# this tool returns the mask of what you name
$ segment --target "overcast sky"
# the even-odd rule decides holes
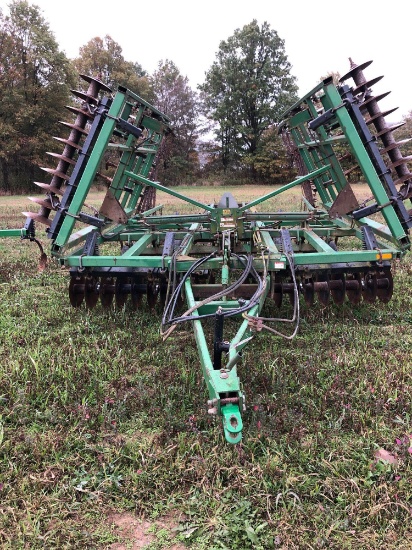
[[[382,110],[398,106],[398,110],[388,120],[398,120],[412,109],[411,41],[408,35],[412,12],[412,3],[403,0],[341,2],[322,0],[311,2],[300,0],[165,0],[150,1],[128,0],[113,2],[108,0],[35,0],[31,3],[40,7],[61,48],[71,59],[78,56],[79,48],[95,37],[109,35],[121,46],[126,60],[139,62],[150,74],[155,70],[159,60],[171,59],[194,88],[204,81],[204,75],[213,62],[221,40],[227,39],[235,30],[256,19],[260,25],[266,20],[285,42],[285,49],[302,96],[310,91],[328,71],[336,71],[344,75],[349,69],[349,56],[358,64],[371,60],[375,62],[364,72],[368,80],[382,74],[386,77],[372,88],[376,94],[390,90],[391,94],[380,102]],[[0,6],[6,13],[9,0],[0,0]]]

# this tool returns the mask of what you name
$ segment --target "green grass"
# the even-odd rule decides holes
[[[192,333],[187,326],[163,344],[159,334],[160,306],[155,315],[144,306],[136,313],[127,305],[122,311],[73,309],[68,303],[68,273],[52,262],[44,272],[37,272],[38,250],[35,245],[18,239],[0,239],[0,548],[116,548],[115,542],[132,545],[131,535],[113,525],[114,514],[146,519],[152,525],[150,550],[189,547],[196,549],[319,549],[405,549],[412,548],[412,457],[410,450],[412,433],[412,263],[409,255],[396,269],[394,295],[391,303],[307,309],[303,306],[299,335],[290,343],[261,332],[251,343],[238,370],[248,399],[243,444],[231,447],[224,442],[220,421],[207,415],[207,396]],[[18,213],[28,208],[26,198],[0,197],[1,227],[20,227],[25,219]],[[222,188],[183,190],[208,203],[221,197]],[[397,458],[395,464],[373,458],[381,447]],[[246,197],[262,194],[261,189],[245,187],[237,191]],[[164,208],[175,212],[174,199]]]

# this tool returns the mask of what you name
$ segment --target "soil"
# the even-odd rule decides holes
[[[114,525],[115,530],[122,540],[122,543],[115,543],[110,546],[110,550],[133,550],[144,549],[157,540],[153,530],[154,525],[156,530],[165,529],[170,533],[178,525],[172,518],[168,517],[151,522],[146,520],[142,520],[130,513],[113,513],[108,518],[109,522]],[[186,550],[186,547],[178,542],[169,547],[168,550]]]

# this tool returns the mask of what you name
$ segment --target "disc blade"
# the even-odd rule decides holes
[[[38,213],[26,212],[21,212],[24,216],[34,220],[37,222],[41,223],[50,227],[52,222],[47,217],[43,216]]]

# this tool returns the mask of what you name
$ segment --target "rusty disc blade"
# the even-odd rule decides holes
[[[102,278],[100,285],[99,291],[100,299],[102,306],[106,308],[112,304],[114,295],[114,282],[113,278],[109,278],[105,279]]]
[[[346,282],[346,294],[350,303],[356,305],[360,303],[362,298],[362,277],[360,273],[351,273],[347,275]]]
[[[70,123],[63,121],[59,121],[59,123],[67,127],[72,129],[85,135],[88,135],[88,130],[87,130],[84,128],[75,124]]]
[[[359,92],[364,91],[372,86],[378,82],[383,78],[383,74],[382,76],[377,77],[357,86],[357,87],[353,89],[353,95],[356,96]]]
[[[371,95],[364,101],[359,105],[360,109],[362,110],[368,106],[372,101],[376,101],[377,102],[388,96],[391,92],[392,91],[388,91],[388,92],[383,93],[376,96]]]
[[[353,75],[361,71],[362,71],[373,63],[372,59],[359,65],[356,65],[351,68],[346,74],[339,79],[339,82],[343,82],[349,78],[353,77]]]
[[[64,193],[65,192],[61,189],[46,183],[40,182],[34,182],[34,184],[41,188],[50,193],[54,193],[54,194],[62,196]]]
[[[43,216],[38,213],[28,212],[22,212],[23,215],[36,221],[37,222],[41,223],[50,227],[52,222],[47,217]]]
[[[402,176],[395,181],[394,182],[395,185],[398,185],[410,180],[412,180],[412,174],[409,173]]]
[[[76,164],[76,161],[71,158],[68,157],[61,154],[56,153],[52,152],[46,152],[46,154],[53,157],[63,161],[69,164],[74,165]]]
[[[364,283],[362,291],[364,301],[368,303],[375,303],[377,296],[377,278],[376,273],[367,273],[364,278]]]
[[[69,287],[69,298],[70,302],[73,307],[78,307],[82,304],[84,297],[84,288],[85,290],[84,277],[82,276],[72,276],[70,280]]]
[[[67,105],[64,107],[76,115],[79,115],[84,116],[91,120],[94,118],[94,114],[87,110]]]
[[[383,149],[380,149],[380,153],[383,154],[396,148],[399,147],[408,142],[411,141],[412,138],[406,138],[408,139],[404,139],[397,142],[392,143]]]
[[[395,168],[402,164],[407,164],[405,163],[411,162],[412,158],[411,154],[410,156],[404,157],[401,158],[392,163],[388,164],[388,168]]]
[[[36,197],[28,197],[29,200],[45,208],[50,210],[54,210],[55,209],[52,204],[50,200],[38,198]]]
[[[70,176],[65,173],[60,171],[56,169],[48,168],[44,167],[40,167],[42,170],[50,174],[59,178],[67,181],[70,180]]]
[[[93,276],[89,276],[85,278],[85,290],[84,295],[85,301],[87,308],[92,309],[96,306],[99,296],[99,279]]]
[[[132,308],[133,310],[137,310],[141,305],[143,297],[142,293],[136,284],[132,283],[131,286],[131,298]]]
[[[112,93],[112,89],[108,87],[108,86],[98,79],[95,78],[88,75],[83,74],[79,74],[79,75],[82,79],[90,84],[91,83],[96,83],[99,88],[99,90],[105,91],[111,93]]]
[[[357,164],[356,164],[344,171],[344,175],[346,176],[352,172],[357,169],[359,169],[359,165]]]
[[[312,279],[307,279],[303,284],[303,295],[305,303],[308,307],[312,307],[313,306],[315,297],[314,284]]]
[[[329,277],[327,274],[320,273],[316,275],[314,287],[319,301],[323,306],[328,306],[330,301]]]
[[[394,112],[399,108],[397,107],[396,107],[389,110],[382,112],[380,112],[376,114],[370,118],[366,120],[365,121],[367,125],[371,124],[372,123],[377,119],[380,117],[385,117]]]
[[[376,136],[379,137],[389,132],[392,132],[405,125],[406,123],[404,122],[402,122],[386,128],[377,133]]]
[[[79,150],[83,147],[74,141],[54,136],[53,139],[54,139],[72,147]]]
[[[119,308],[123,308],[127,300],[129,292],[126,287],[128,285],[129,281],[127,277],[120,277],[120,276],[116,278],[115,287],[115,296],[116,306]]]
[[[106,182],[106,183],[111,184],[113,180],[113,178],[111,178],[105,175],[100,173],[101,172],[97,172],[95,176],[101,179]]]
[[[307,200],[312,206],[315,206],[315,196],[311,183],[308,181],[304,181],[306,182],[303,182],[301,187],[304,196]]]
[[[154,308],[156,304],[158,297],[159,291],[159,287],[156,283],[150,282],[147,285],[147,301],[150,308]]]
[[[93,104],[97,105],[99,100],[98,99],[98,98],[79,90],[71,90],[71,91],[74,95],[80,99],[81,99],[87,103]]]
[[[392,299],[394,285],[393,284],[393,277],[390,269],[386,269],[378,273],[377,288],[377,296],[379,300],[383,303],[387,303]]]
[[[345,300],[346,292],[345,277],[343,273],[341,274],[335,274],[331,276],[330,286],[331,286],[330,292],[333,300],[336,305],[342,305]]]

